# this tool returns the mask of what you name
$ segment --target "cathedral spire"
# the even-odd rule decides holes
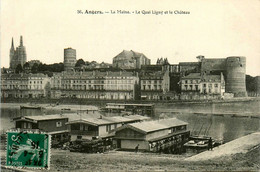
[[[20,46],[23,46],[23,39],[21,35],[20,38]]]
[[[12,39],[11,49],[14,49],[13,36]]]

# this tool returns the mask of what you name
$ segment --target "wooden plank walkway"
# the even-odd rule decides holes
[[[245,153],[254,148],[258,146],[260,146],[260,132],[256,132],[242,137],[229,142],[225,144],[218,146],[220,147],[216,147],[211,151],[206,151],[193,156],[185,159],[185,161],[201,161],[206,160],[227,156],[233,155],[239,153]]]

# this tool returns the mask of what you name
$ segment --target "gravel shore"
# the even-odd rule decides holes
[[[101,154],[91,154],[70,152],[66,150],[53,149],[51,159],[51,167],[50,171],[105,171],[103,172],[110,171],[260,171],[260,148],[259,146],[245,153],[241,153],[232,155],[225,157],[220,157],[216,159],[212,160],[197,161],[195,162],[185,161],[183,160],[191,155],[186,154],[182,155],[176,155],[162,154],[125,152],[117,151],[111,151],[107,153]],[[4,165],[5,161],[5,152],[1,150],[1,165]]]

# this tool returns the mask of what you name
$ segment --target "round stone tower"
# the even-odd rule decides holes
[[[76,63],[76,50],[71,48],[66,48],[68,49],[64,49],[64,70],[66,71],[74,68]]]
[[[227,73],[226,78],[226,87],[225,85],[226,92],[230,93],[234,93],[234,96],[237,97],[245,97],[247,96],[245,79],[246,65],[246,57],[227,57],[226,62],[226,69]]]

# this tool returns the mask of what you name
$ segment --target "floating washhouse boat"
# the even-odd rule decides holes
[[[100,109],[101,111],[110,112],[130,112],[138,114],[143,115],[153,116],[154,114],[154,104],[133,104],[115,103],[107,103],[105,107]]]
[[[44,108],[42,106],[32,105],[26,105],[24,106],[20,106],[20,109],[39,109],[40,110]]]
[[[65,123],[69,121],[69,120],[68,116],[57,114],[55,115],[42,115],[28,116],[24,116],[13,118],[13,120],[15,123],[15,128],[20,130],[23,131],[39,131],[48,133],[48,134],[52,135],[52,146],[56,144],[57,144],[69,141],[69,137],[68,136],[69,132],[66,127]],[[73,116],[72,114],[69,116]]]
[[[140,151],[158,152],[171,153],[181,153],[183,148],[183,144],[188,141],[189,136],[190,132],[187,128],[188,123],[187,123],[176,118],[170,118],[166,119],[150,121],[145,121],[136,123],[128,124],[116,129],[114,139],[117,143],[117,148],[123,150],[135,150],[137,144]]]
[[[139,115],[135,115],[123,116],[125,117],[119,116],[107,117],[100,115],[99,117],[81,118],[76,120],[72,120],[66,123],[68,127],[71,140],[71,141],[88,139],[89,140],[93,140],[91,139],[96,137],[101,138],[109,138],[114,136],[114,131],[115,129],[127,124],[139,122],[148,120],[151,118]]]

